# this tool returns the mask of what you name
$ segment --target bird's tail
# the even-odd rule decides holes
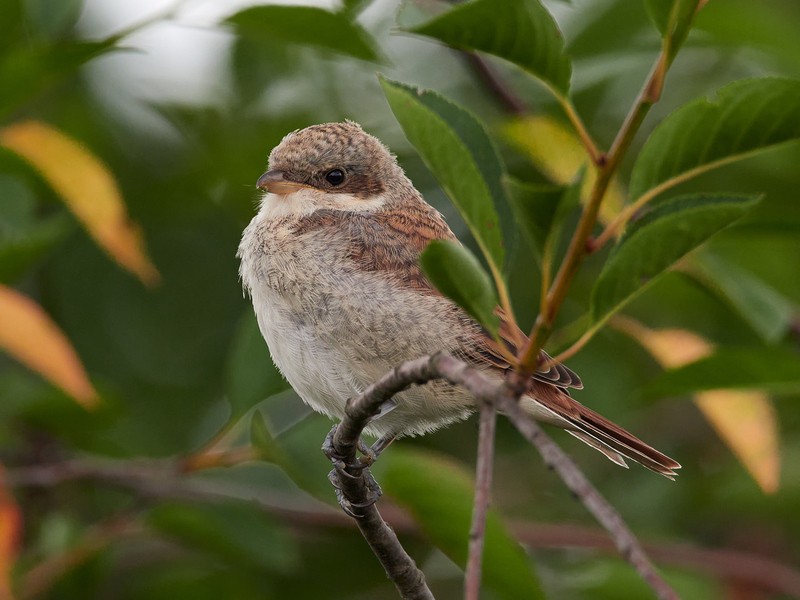
[[[673,480],[677,474],[676,470],[681,468],[680,464],[652,447],[621,427],[571,398],[564,390],[550,387],[551,394],[557,390],[558,399],[554,402],[544,398],[539,402],[540,393],[536,393],[535,398],[525,398],[530,401],[521,405],[538,418],[543,418],[542,409],[557,416],[556,420],[546,417],[542,419],[565,429],[574,436],[602,453],[614,463],[627,468],[625,458],[632,460],[653,471]]]

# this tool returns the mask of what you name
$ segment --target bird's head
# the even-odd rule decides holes
[[[274,210],[283,214],[303,214],[321,208],[359,211],[378,210],[393,199],[409,193],[414,194],[414,188],[401,169],[395,158],[379,140],[365,132],[357,123],[347,121],[316,125],[288,134],[271,153],[269,159],[269,170],[258,179],[257,187],[268,193],[263,200],[271,203]]]

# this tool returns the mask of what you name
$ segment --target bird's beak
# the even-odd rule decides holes
[[[257,182],[257,188],[272,193],[282,195],[290,194],[302,188],[307,187],[303,184],[291,181],[284,178],[284,172],[277,170],[270,170],[260,176]]]

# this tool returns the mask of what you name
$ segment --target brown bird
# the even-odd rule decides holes
[[[472,318],[433,287],[419,268],[418,256],[432,239],[456,239],[441,215],[425,201],[385,146],[354,122],[320,124],[288,134],[269,156],[269,170],[258,179],[258,188],[264,191],[259,211],[244,232],[238,252],[241,279],[251,297],[261,331],[269,347],[274,363],[307,405],[333,419],[342,419],[346,402],[400,363],[439,351],[449,353],[499,379],[509,366],[496,344]],[[568,388],[582,389],[582,380],[562,363],[533,374],[521,404],[536,419],[563,428],[623,467],[626,457],[671,479],[681,465],[570,397]],[[387,410],[369,424],[366,433],[381,437],[377,445],[384,447],[395,437],[423,434],[468,417],[477,408],[474,399],[464,390],[437,381],[401,392]],[[524,334],[506,321],[500,334],[513,350],[524,341]]]

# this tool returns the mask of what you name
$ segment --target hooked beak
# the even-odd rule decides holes
[[[302,188],[307,187],[303,184],[291,181],[285,179],[283,171],[271,170],[260,176],[257,182],[257,188],[272,193],[282,195],[290,194]]]

